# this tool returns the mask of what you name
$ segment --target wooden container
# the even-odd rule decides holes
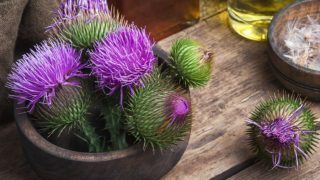
[[[312,70],[294,63],[289,59],[283,56],[281,49],[284,45],[284,36],[286,32],[286,25],[288,21],[290,21],[301,18],[304,18],[308,15],[316,15],[320,13],[320,0],[307,0],[305,1],[297,2],[285,8],[278,13],[273,19],[270,25],[269,30],[268,36],[269,52],[270,62],[273,72],[278,79],[286,88],[290,90],[298,93],[311,99],[319,101],[320,99],[320,71]]]
[[[25,154],[32,167],[41,178],[48,180],[69,180],[74,179],[95,180],[118,179],[158,179],[160,178],[173,168],[180,159],[187,147],[189,139],[189,135],[182,141],[170,149],[163,151],[148,149],[144,151],[141,145],[137,144],[123,150],[101,153],[87,153],[68,150],[57,146],[51,143],[41,136],[34,127],[27,115],[21,111],[22,108],[18,106],[15,111],[16,124]],[[163,51],[156,48],[155,53],[161,57],[166,58],[167,54]]]
[[[107,2],[116,7],[120,12],[129,22],[133,22],[137,25],[141,27],[146,27],[147,31],[151,33],[151,35],[155,40],[159,40],[164,38],[194,24],[199,21],[200,15],[199,0],[110,0]]]

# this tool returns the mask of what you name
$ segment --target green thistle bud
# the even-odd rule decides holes
[[[178,91],[162,79],[158,73],[153,74],[155,75],[150,75],[143,80],[144,87],[141,87],[135,90],[134,95],[131,96],[127,109],[126,108],[127,122],[129,130],[138,141],[142,141],[144,144],[144,148],[150,146],[154,149],[156,148],[165,149],[183,139],[189,131],[191,127],[191,119],[189,103],[185,97]]]
[[[73,131],[76,132],[80,132],[80,134],[74,134],[79,137],[87,142],[89,147],[89,152],[99,152],[103,151],[103,146],[101,145],[100,138],[95,132],[95,128],[91,125],[92,115],[96,114],[96,110],[94,105],[96,105],[97,99],[91,92],[94,91],[82,82],[80,86],[61,86],[57,88],[51,105],[49,106],[46,104],[39,103],[35,106],[35,110],[33,114],[37,120],[35,121],[37,125],[42,130],[51,134],[55,134],[58,136],[65,131],[69,132]]]
[[[180,84],[184,85],[185,87],[192,86],[194,87],[203,86],[207,84],[211,77],[212,67],[211,60],[212,62],[212,53],[204,48],[197,42],[190,39],[178,39],[173,45],[171,51],[169,60],[170,70],[173,77],[178,80]]]
[[[300,99],[288,96],[281,97],[275,97],[261,103],[254,111],[251,115],[250,119],[247,120],[248,126],[248,133],[251,147],[254,152],[268,164],[272,164],[274,168],[287,168],[295,165],[296,167],[314,151],[317,143],[318,138],[316,136],[316,124],[314,115],[311,111]]]

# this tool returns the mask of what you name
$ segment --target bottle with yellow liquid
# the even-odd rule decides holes
[[[296,0],[228,0],[228,5],[229,21],[230,25],[237,33],[246,38],[251,40],[260,41],[265,41],[267,38],[267,34],[269,23],[271,22],[273,15],[287,5],[295,1]]]

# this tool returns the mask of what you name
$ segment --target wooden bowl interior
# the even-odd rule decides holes
[[[17,121],[19,128],[22,132],[19,132],[25,134],[29,141],[38,147],[38,148],[55,156],[75,161],[81,161],[94,162],[99,161],[114,160],[120,158],[126,157],[140,153],[142,153],[142,148],[138,147],[138,145],[135,145],[123,150],[114,151],[110,152],[98,153],[93,153],[79,152],[66,149],[62,148],[51,143],[39,134],[31,122],[28,117],[26,113],[22,112],[21,108],[17,107],[15,112]]]
[[[285,35],[287,32],[287,23],[291,21],[302,19],[306,19],[307,15],[311,16],[315,16],[320,14],[320,1],[318,0],[308,0],[310,1],[305,1],[297,3],[295,3],[285,8],[278,13],[273,19],[272,23],[270,24],[270,28],[268,36],[269,36],[269,42],[272,49],[277,55],[278,57],[287,63],[294,67],[298,69],[306,72],[315,73],[319,72],[320,74],[320,71],[312,70],[294,63],[289,59],[284,56],[283,54],[287,49],[284,43],[284,39]]]

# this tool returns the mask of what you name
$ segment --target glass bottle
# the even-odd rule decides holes
[[[263,41],[267,39],[267,34],[269,23],[271,22],[273,15],[287,5],[295,0],[228,0],[228,7],[229,21],[230,25],[237,33],[246,38],[252,40],[259,41]]]
[[[199,19],[200,15],[199,0],[109,0],[108,2],[112,5],[116,7],[120,12],[129,22],[133,22],[137,25],[141,27],[146,27],[147,31],[151,33],[151,35],[155,40],[159,40],[177,32],[196,23]]]

